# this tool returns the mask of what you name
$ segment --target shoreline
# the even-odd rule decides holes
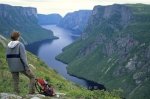
[[[88,86],[87,89],[92,90],[102,90],[106,91],[106,87],[104,85],[91,80],[85,79],[87,78],[77,76],[72,74],[68,72],[67,68],[66,67],[67,73],[68,75],[81,79],[87,81],[89,85],[86,86]],[[55,57],[56,60],[61,62],[67,65],[68,67],[68,63],[63,61],[64,60],[58,59],[60,58]]]
[[[47,41],[52,41],[60,38],[55,36],[54,37],[54,38],[47,39],[49,38],[37,41],[27,44],[25,44],[25,46],[30,45],[36,43]]]
[[[102,90],[106,91],[106,87],[104,85],[91,80],[85,79],[85,78],[74,75],[67,72],[69,75],[75,77],[86,81],[90,84],[92,85],[88,85],[88,89],[91,90]],[[97,87],[99,88],[96,88]]]
[[[72,79],[74,76],[76,80],[77,78],[77,82],[74,83],[76,83],[80,86],[82,86],[82,84],[80,84],[79,85],[78,80],[81,81],[79,80],[83,81],[81,80],[85,81],[84,84],[86,85],[82,87],[89,89],[90,90],[100,90],[98,89],[103,90],[101,89],[105,90],[106,88],[105,89],[104,85],[100,84],[97,83],[86,79],[81,77],[77,77],[77,76],[69,74],[66,68],[67,65],[68,67],[68,63],[59,59],[58,57],[57,59],[57,55],[55,55],[54,60],[58,60],[57,61],[64,64],[65,66],[66,64],[65,68],[64,66],[61,67],[65,69],[66,73],[65,74],[69,76],[72,76]],[[48,44],[49,48],[51,44],[52,41],[54,45],[55,40],[58,44],[58,40],[60,44],[60,41],[59,40],[49,39],[45,39],[40,41],[39,41],[26,45],[27,47],[28,45],[28,51],[32,52],[32,53],[40,58],[38,55],[38,50],[36,49],[39,49],[41,45],[42,45],[46,42],[50,44],[49,46]],[[55,49],[53,44],[51,47],[52,48],[50,49]],[[65,45],[63,48],[59,49],[60,50],[61,50],[62,53],[62,49],[65,47]],[[54,68],[48,65],[48,67],[52,68],[52,69]],[[49,65],[49,61],[46,60],[46,61]],[[51,56],[50,56],[46,58],[51,58]],[[48,49],[48,52],[46,53],[50,53]],[[57,72],[57,69],[53,69],[56,70]],[[66,77],[64,76],[63,76],[64,78]],[[61,33],[63,32],[62,30]],[[58,39],[60,38],[55,38]],[[72,42],[71,40],[70,42]],[[50,50],[52,51],[54,50]],[[60,52],[60,51],[57,51],[59,52]],[[52,53],[54,52],[50,52]],[[59,54],[61,53],[57,53]],[[73,80],[72,82],[74,82]],[[59,73],[59,70],[58,71]]]

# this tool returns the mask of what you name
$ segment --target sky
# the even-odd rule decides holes
[[[43,14],[59,13],[59,15],[60,13],[63,17],[66,13],[75,11],[83,9],[82,10],[88,9],[86,10],[92,10],[95,5],[110,5],[115,3],[119,4],[132,3],[132,4],[139,3],[150,4],[150,0],[0,0],[0,4],[9,4],[15,6],[33,7],[36,7],[38,12],[38,13]]]

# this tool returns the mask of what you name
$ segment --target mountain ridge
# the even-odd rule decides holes
[[[84,29],[86,26],[88,19],[89,18],[91,14],[91,10],[78,10],[80,11],[76,11],[67,13],[59,23],[58,26],[60,26],[67,29],[73,30],[73,31],[81,33]]]
[[[55,37],[53,35],[52,31],[44,29],[39,25],[38,26],[37,19],[37,9],[32,7],[28,7],[14,6],[4,4],[0,4],[0,21],[1,19],[0,24],[0,31],[1,35],[5,36],[5,37],[9,38],[10,33],[15,30],[16,31],[17,31],[21,32],[22,36],[23,39],[28,43],[37,42],[35,41],[46,39],[54,39]]]
[[[57,14],[46,14],[48,15],[43,14],[39,14],[37,15],[38,23],[41,25],[56,25],[62,20],[62,16],[56,13]]]
[[[67,70],[70,74],[87,79],[92,80],[105,85],[106,89],[118,89],[118,88],[122,89],[124,93],[122,96],[131,99],[148,99],[150,96],[148,93],[150,91],[149,86],[150,77],[149,62],[149,55],[150,33],[149,29],[150,25],[150,12],[149,14],[150,5],[136,4],[127,4],[122,5],[118,4],[107,6],[95,6],[92,12],[92,15],[89,20],[86,28],[82,34],[82,37],[74,43],[64,48],[64,52],[58,56],[56,58],[68,64]]]

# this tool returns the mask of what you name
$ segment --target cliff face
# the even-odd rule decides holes
[[[51,25],[49,24],[56,25],[62,20],[62,17],[58,14],[50,14],[48,15],[38,14],[38,23],[41,25],[49,25],[47,24]]]
[[[0,9],[1,13],[0,14],[1,22],[3,18],[6,22],[11,23],[13,22],[16,23],[20,24],[18,23],[25,24],[21,22],[29,23],[33,23],[31,22],[37,23],[37,18],[36,20],[37,15],[37,11],[36,8],[28,7],[14,6],[7,5],[3,4],[0,4]]]
[[[0,4],[0,32],[6,37],[8,37],[11,31],[12,32],[14,30],[20,31],[22,33],[22,37],[25,38],[23,39],[29,43],[44,39],[51,38],[53,38],[52,32],[50,31],[48,31],[42,28],[38,25],[37,16],[37,12],[36,8],[28,7],[13,6],[2,4]],[[40,36],[38,37],[37,34],[42,36]]]
[[[91,14],[91,11],[89,10],[79,10],[81,11],[76,11],[72,13],[69,13],[66,15],[64,17],[60,22],[58,25],[65,28],[73,30],[78,32],[82,32],[85,28],[87,24],[87,22]]]
[[[118,27],[119,26],[120,26],[124,27],[127,26],[130,20],[132,15],[131,11],[128,7],[121,5],[116,5],[118,4],[111,6],[104,7],[106,6],[98,6],[94,7],[94,8],[92,12],[92,16],[90,20],[89,21],[89,26],[94,25],[102,25],[104,23],[108,23],[106,24],[112,25],[116,26],[116,27],[117,29]],[[116,24],[117,25],[118,25],[117,27]]]
[[[24,7],[18,6],[14,7],[9,5],[1,4],[0,5],[0,9],[1,11],[0,16],[9,17],[7,16],[11,17],[11,15],[7,12],[5,11],[10,10],[15,10],[17,13],[17,11],[22,13],[19,13],[24,16],[32,16],[36,17],[37,16],[37,12],[36,8],[28,7]]]
[[[92,12],[92,15],[89,20],[88,25],[83,34],[80,40],[69,46],[65,48],[63,53],[57,57],[59,59],[69,64],[68,69],[67,67],[69,73],[74,75],[95,81],[103,84],[109,89],[115,89],[122,88],[124,96],[130,99],[138,99],[136,98],[143,99],[145,95],[148,99],[150,96],[148,93],[150,90],[149,84],[150,80],[150,61],[149,63],[150,57],[150,29],[149,31],[150,25],[150,5],[135,4],[137,5],[122,5],[100,6],[96,6]]]

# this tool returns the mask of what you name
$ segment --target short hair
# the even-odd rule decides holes
[[[11,34],[11,40],[15,41],[19,39],[18,38],[20,37],[20,32],[16,31],[13,31]]]

